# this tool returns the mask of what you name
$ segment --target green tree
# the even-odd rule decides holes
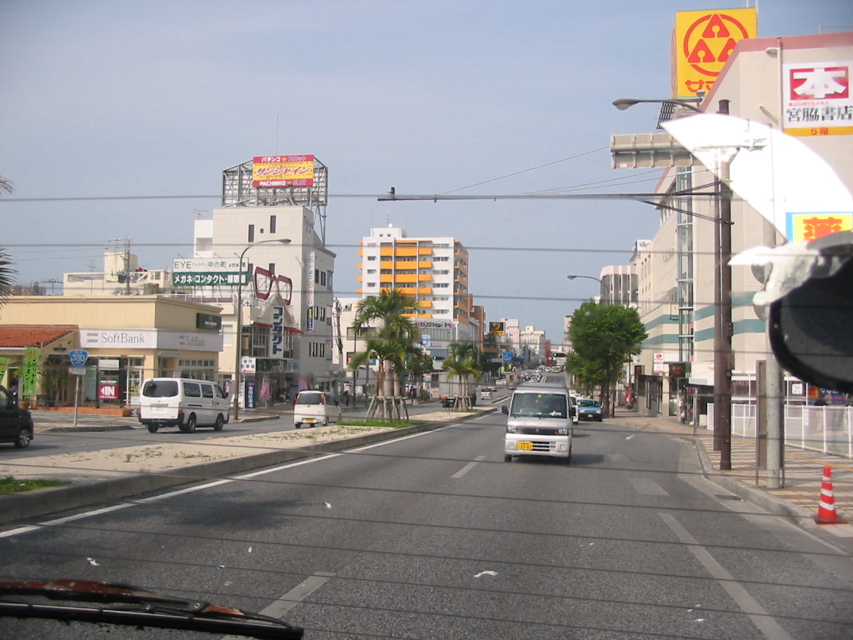
[[[603,409],[607,416],[611,415],[611,388],[618,379],[623,364],[632,356],[640,353],[642,343],[647,337],[647,333],[636,309],[620,305],[607,305],[589,301],[583,304],[573,314],[568,336],[574,350],[567,358],[567,370],[578,378],[588,389],[597,384],[601,387]]]
[[[428,375],[433,373],[434,369],[432,356],[427,352],[417,348],[414,353],[410,354],[406,363],[406,370],[412,375],[413,379],[416,383],[419,397],[423,391],[423,386],[424,376]]]
[[[10,257],[3,248],[0,248],[0,306],[8,299],[15,280],[16,271],[12,268],[13,263]],[[13,193],[13,186],[11,181],[0,174],[0,193]]]
[[[458,377],[460,384],[460,393],[455,399],[453,408],[458,409],[471,408],[469,383],[471,378],[479,379],[484,371],[483,367],[484,353],[472,343],[454,343],[449,344],[449,355],[443,363],[443,368],[447,373],[448,377]]]
[[[405,295],[399,290],[383,289],[378,296],[369,296],[358,302],[353,328],[357,335],[368,335],[366,355],[356,354],[350,364],[353,369],[374,359],[378,361],[375,402],[371,402],[367,415],[385,418],[400,417],[401,375],[407,358],[415,349],[415,343],[419,338],[419,330],[410,316],[417,313],[420,304],[415,298]]]

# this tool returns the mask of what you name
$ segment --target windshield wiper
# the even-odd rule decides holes
[[[303,629],[271,617],[213,604],[150,592],[132,586],[93,581],[64,579],[49,581],[0,581],[0,616],[24,618],[37,618],[171,629],[188,630],[266,639],[298,639],[303,637]],[[105,606],[58,605],[11,601],[8,596],[38,596],[54,600],[94,603],[100,603]]]

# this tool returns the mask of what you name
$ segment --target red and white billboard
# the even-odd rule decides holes
[[[295,187],[314,186],[314,155],[290,155],[288,156],[262,156],[253,158],[252,185],[257,188]]]
[[[784,130],[788,135],[807,136],[834,135],[853,134],[853,102],[850,85],[852,61],[831,61],[820,63],[805,63],[785,64],[783,70]]]

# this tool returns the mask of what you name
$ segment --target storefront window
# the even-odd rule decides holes
[[[215,380],[215,360],[191,359],[183,359],[179,361],[179,366],[181,373],[181,377],[186,378],[211,381]]]

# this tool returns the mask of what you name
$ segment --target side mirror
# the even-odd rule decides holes
[[[801,282],[772,301],[769,307],[769,339],[774,353],[782,366],[796,376],[812,385],[853,394],[853,316],[853,232],[841,232],[820,238],[806,245],[806,250],[817,253],[804,265],[802,260],[795,265],[799,271],[789,268],[783,277]],[[773,264],[773,270],[781,265]]]
[[[501,408],[501,412],[506,415],[510,414],[509,413],[508,408],[506,405],[502,405]]]

